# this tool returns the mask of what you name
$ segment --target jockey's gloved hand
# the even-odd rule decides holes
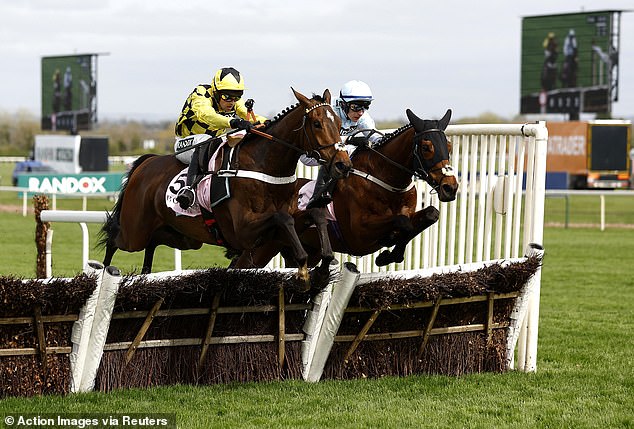
[[[251,129],[252,125],[249,121],[239,118],[235,118],[230,120],[230,124],[231,128],[238,129],[242,129],[248,131]]]
[[[368,137],[361,135],[357,136],[351,137],[346,140],[346,144],[349,144],[361,147],[365,147],[369,145],[369,141]]]

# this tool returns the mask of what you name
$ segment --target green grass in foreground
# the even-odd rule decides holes
[[[634,298],[634,278],[631,274],[631,257],[634,253],[634,230],[563,229],[547,228],[545,232],[546,255],[543,267],[538,360],[537,373],[478,374],[460,377],[424,376],[370,380],[328,381],[312,384],[297,381],[209,386],[179,386],[72,395],[66,397],[10,398],[0,401],[0,415],[10,412],[106,412],[176,413],[180,428],[232,428],[255,427],[296,428],[378,428],[424,427],[447,428],[634,428],[634,392],[633,359],[634,313],[630,308]]]

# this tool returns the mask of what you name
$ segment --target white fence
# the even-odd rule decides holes
[[[58,197],[82,199],[82,210],[87,211],[87,200],[91,198],[109,198],[113,200],[118,196],[118,192],[83,193],[48,192],[34,191],[24,187],[4,186],[0,186],[0,192],[6,192],[17,193],[22,201],[22,213],[23,217],[27,217],[30,199],[29,195],[37,194],[40,195],[46,195],[50,196],[52,201],[51,205],[53,210],[57,210],[57,201]]]
[[[345,264],[340,272],[337,265],[333,265],[332,281],[316,296],[311,300],[312,304],[307,313],[303,329],[301,356],[303,380],[317,383],[321,378],[351,296],[356,286],[365,283],[397,277],[407,278],[422,277],[455,272],[471,272],[486,266],[488,262],[439,267],[434,269],[385,273],[360,273],[353,264]],[[97,286],[81,310],[72,330],[72,347],[70,358],[72,379],[70,385],[73,392],[93,390],[97,373],[104,350],[114,350],[113,344],[106,345],[118,289],[122,278],[116,267],[106,267],[95,261],[89,261],[84,268],[84,272],[97,277]],[[530,295],[535,285],[534,277],[524,287],[514,306],[508,329],[505,353],[507,370],[513,368],[513,355],[521,329],[520,325],[526,314]],[[140,347],[152,347],[162,343],[165,347],[171,340],[152,340],[142,341],[143,336],[138,334],[134,342],[116,343],[117,348],[122,345],[130,351]],[[149,279],[191,275],[192,271],[176,272],[172,271],[139,276],[135,276],[144,282]],[[206,339],[197,338],[189,344],[192,339],[181,339],[179,344],[207,345]],[[522,262],[524,258],[490,261],[490,263],[507,264],[511,262]],[[280,322],[282,342],[291,338],[285,334],[284,322]],[[526,252],[542,257],[542,249],[530,248]],[[149,311],[146,317],[146,324],[156,313]],[[247,336],[235,337],[243,342],[247,342]],[[535,368],[520,367],[527,372]]]
[[[86,223],[97,223],[101,224],[105,223],[107,216],[107,211],[82,211],[60,210],[42,210],[40,214],[40,219],[44,222],[57,222],[78,223],[82,232],[82,266],[86,266],[89,259],[89,245],[90,237]],[[52,251],[53,229],[47,230],[46,245],[46,277],[52,277]],[[182,270],[182,262],[181,251],[178,249],[174,249],[174,262],[175,270],[179,271]]]

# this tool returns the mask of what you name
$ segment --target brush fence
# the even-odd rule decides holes
[[[407,246],[404,262],[379,268],[373,263],[379,253],[362,257],[339,254],[335,255],[341,264],[353,263],[362,273],[425,269],[435,267],[521,257],[524,249],[532,243],[543,244],[546,158],[548,133],[545,122],[523,124],[450,125],[445,132],[453,144],[451,162],[460,184],[456,201],[442,204],[426,183],[416,180],[419,207],[433,205],[440,210],[439,221],[417,237]],[[536,371],[540,284],[540,271],[535,274],[535,286],[519,342],[517,365],[520,370]],[[62,219],[52,211],[44,210],[42,214],[44,220],[85,222],[90,219],[81,213],[72,214],[72,218]],[[317,169],[300,165],[297,173],[299,177],[315,177]],[[47,237],[46,258],[46,277],[51,275],[49,239]],[[268,267],[272,269],[284,268],[284,261],[277,256]],[[84,263],[87,259],[88,240],[84,236]],[[180,252],[175,250],[175,264],[180,269]]]
[[[119,270],[90,261],[83,274],[74,279],[22,280],[0,278],[0,298],[10,305],[0,311],[0,397],[152,386],[181,383],[204,384],[243,381],[260,381],[295,378],[310,381],[424,373],[457,374],[511,369],[521,321],[525,316],[542,258],[539,248],[532,248],[528,257],[392,273],[360,273],[353,264],[333,265],[332,275],[316,288],[306,293],[294,276],[295,270],[237,270],[217,269],[121,277]]]

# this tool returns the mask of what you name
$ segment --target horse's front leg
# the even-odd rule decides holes
[[[271,218],[273,222],[285,235],[291,249],[293,257],[298,264],[298,278],[305,283],[307,290],[310,287],[307,263],[308,255],[304,249],[296,232],[294,218],[287,212],[275,212]]]
[[[432,206],[428,206],[414,214],[411,219],[401,214],[395,218],[394,224],[396,232],[395,237],[395,243],[393,249],[384,251],[376,258],[375,263],[379,266],[383,266],[393,262],[398,263],[403,262],[406,247],[409,242],[423,231],[435,223],[439,217],[439,210]]]
[[[411,220],[414,227],[414,234],[410,239],[412,239],[426,229],[431,226],[438,221],[439,217],[439,210],[433,206],[429,206],[417,212],[413,215]]]

